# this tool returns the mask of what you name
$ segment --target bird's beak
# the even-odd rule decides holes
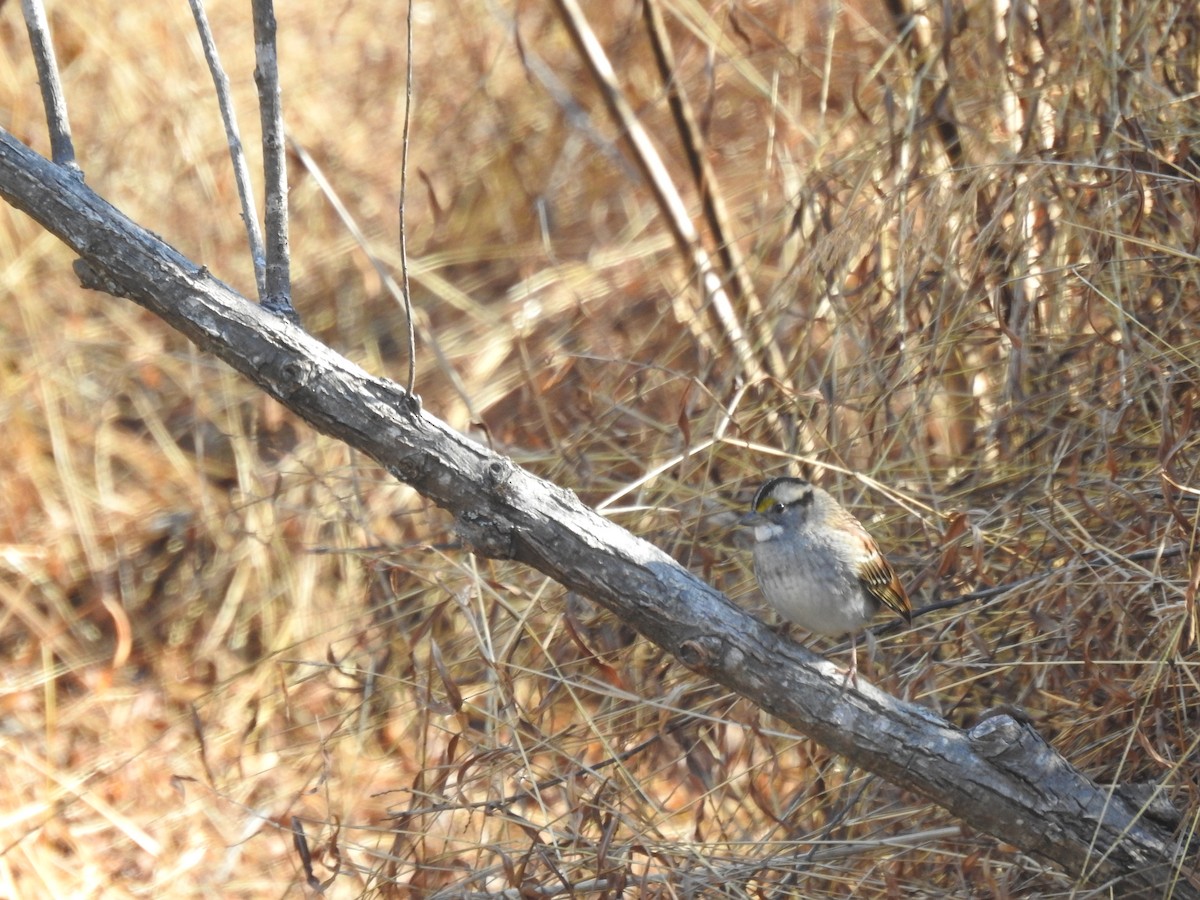
[[[739,526],[751,527],[767,523],[766,517],[756,512],[750,512],[739,518]]]

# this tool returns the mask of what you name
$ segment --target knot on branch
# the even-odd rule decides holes
[[[130,293],[116,282],[108,273],[97,264],[82,257],[75,260],[72,265],[74,271],[81,285],[84,289],[106,293],[119,298],[130,298]]]
[[[982,757],[986,758],[1002,769],[1028,781],[1041,780],[1044,787],[1052,782],[1063,785],[1064,792],[1075,787],[1093,787],[1088,781],[1052,748],[1030,724],[1023,724],[1007,713],[998,713],[978,723],[967,732],[972,745]]]
[[[997,713],[986,718],[972,727],[968,733],[969,739],[980,754],[988,759],[995,759],[1018,750],[1026,730],[1016,719],[1006,713]]]
[[[516,527],[505,519],[468,511],[456,516],[456,533],[464,545],[479,556],[495,559],[514,559],[516,552]]]
[[[313,362],[303,359],[294,358],[285,360],[278,370],[278,377],[273,385],[282,397],[290,397],[302,390],[316,377],[317,367]],[[264,369],[264,375],[268,374]]]
[[[488,462],[486,469],[486,481],[490,489],[501,492],[505,490],[515,471],[515,465],[510,459],[503,457],[498,457]]]
[[[741,652],[735,648],[731,648],[723,636],[718,634],[706,634],[691,637],[680,642],[676,650],[677,657],[690,669],[701,674],[712,673],[734,666],[738,666],[744,661]]]
[[[414,485],[426,477],[426,457],[416,451],[397,458],[394,464],[388,467],[388,471],[397,479],[407,484]]]

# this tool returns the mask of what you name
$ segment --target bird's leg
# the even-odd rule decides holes
[[[877,646],[877,642],[874,632],[868,628],[863,631],[866,637],[867,651],[867,672],[870,677],[874,677],[874,668]]]
[[[853,684],[856,690],[858,688],[857,675],[857,632],[851,632],[851,663],[846,673],[843,683],[843,689],[848,685]]]

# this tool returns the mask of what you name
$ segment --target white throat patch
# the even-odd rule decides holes
[[[754,534],[757,542],[767,542],[781,537],[784,531],[781,525],[767,523],[769,524],[759,524],[754,526]]]

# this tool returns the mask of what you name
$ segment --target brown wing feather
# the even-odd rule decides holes
[[[912,617],[911,602],[893,567],[877,552],[864,563],[860,572],[860,579],[867,591],[884,605],[903,617],[911,625]]]
[[[859,578],[865,589],[883,605],[901,616],[910,624],[912,620],[912,609],[910,600],[894,569],[882,554],[877,544],[863,525],[854,516],[843,509],[844,523],[858,535],[867,553],[867,558],[863,561],[859,574]]]

